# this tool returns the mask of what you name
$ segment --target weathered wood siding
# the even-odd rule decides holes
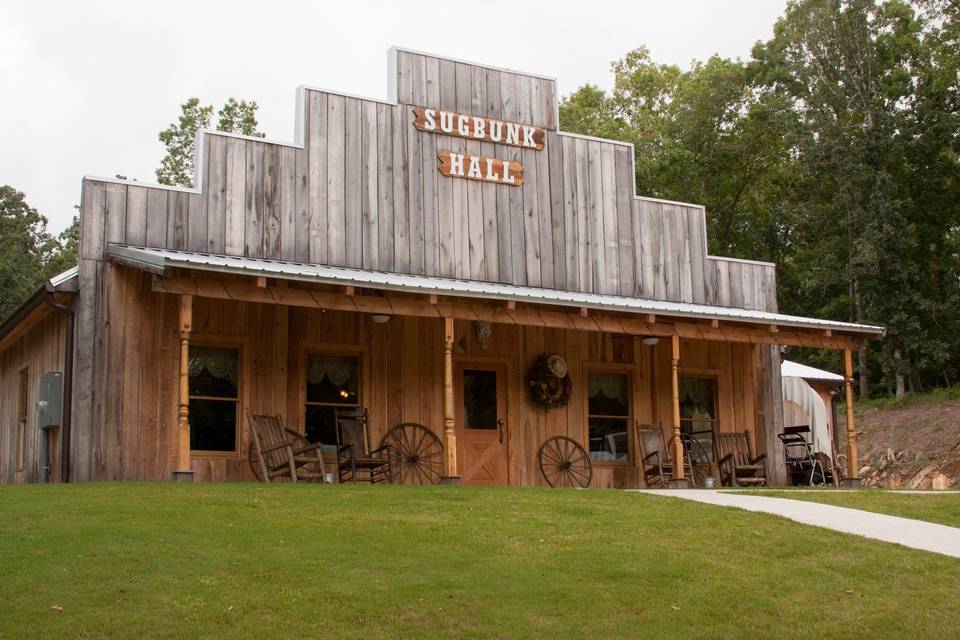
[[[786,484],[787,476],[784,447],[777,435],[783,432],[784,422],[780,347],[771,345],[756,345],[754,365],[757,401],[755,405],[756,423],[762,426],[753,442],[757,450],[767,454],[767,471],[772,484]]]
[[[401,51],[396,60],[397,104],[308,89],[303,91],[303,147],[213,133],[204,136],[198,159],[200,193],[117,183],[91,184],[102,195],[84,201],[85,231],[100,236],[87,245],[97,250],[111,242],[501,282],[562,289],[770,310],[776,309],[774,269],[768,264],[708,257],[703,207],[636,197],[632,145],[558,132],[556,81]],[[534,124],[546,129],[546,147],[539,151],[453,137],[415,129],[413,105]],[[461,152],[523,162],[527,181],[520,187],[480,183],[441,175],[437,169],[439,151]]]
[[[99,277],[102,285],[97,312],[104,318],[96,334],[95,368],[103,378],[90,390],[88,406],[75,406],[75,415],[89,421],[90,434],[77,434],[73,448],[74,480],[167,480],[174,470],[177,445],[176,419],[178,410],[177,375],[179,364],[178,303],[176,297],[151,293],[150,274],[108,263]],[[284,413],[287,389],[287,307],[228,302],[199,298],[194,301],[192,344],[228,344],[241,349],[240,392],[241,409],[267,413]],[[193,457],[193,467],[199,480],[252,479],[243,456],[219,456]],[[239,450],[245,452],[249,443],[245,426],[239,433]]]
[[[40,466],[41,440],[46,433],[38,428],[37,401],[39,397],[41,374],[57,371],[62,372],[66,321],[62,314],[51,312],[11,345],[0,352],[0,483],[40,482],[43,476]],[[23,468],[18,472],[16,446],[20,373],[26,367],[28,371],[28,404],[27,425],[24,435]],[[59,452],[55,450],[50,454],[59,460]],[[54,469],[53,481],[59,476],[58,470]]]
[[[440,433],[442,422],[442,325],[437,319],[395,317],[385,324],[373,324],[366,315],[197,298],[194,303],[194,342],[238,345],[242,352],[240,372],[241,410],[282,415],[292,426],[304,423],[304,354],[311,351],[356,352],[363,360],[361,403],[371,414],[371,438],[378,443],[387,429],[401,422],[419,422]],[[456,321],[454,359],[465,362],[499,362],[506,365],[509,483],[526,486],[544,484],[535,459],[540,444],[551,435],[565,435],[587,443],[586,386],[588,369],[610,365],[631,372],[633,420],[660,425],[669,438],[670,420],[669,396],[670,352],[668,340],[650,348],[629,336],[496,324],[486,350],[479,344],[472,321]],[[107,329],[99,339],[103,361],[110,362],[104,383],[94,388],[92,410],[97,417],[92,437],[75,443],[76,480],[169,480],[175,465],[178,361],[177,304],[175,297],[150,292],[150,275],[111,263],[103,274]],[[686,371],[717,375],[721,431],[748,430],[756,438],[754,345],[684,340],[681,351],[681,367]],[[574,385],[569,406],[546,413],[529,403],[525,379],[529,365],[544,351],[565,356]],[[191,456],[196,480],[253,480],[247,462],[248,432],[242,423],[237,454]],[[594,487],[634,487],[641,481],[637,465],[595,464]]]

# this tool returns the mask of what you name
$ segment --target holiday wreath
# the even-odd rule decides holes
[[[528,377],[531,401],[538,407],[546,411],[556,408],[566,406],[569,402],[572,385],[566,363],[560,355],[542,354],[537,359],[531,368]]]

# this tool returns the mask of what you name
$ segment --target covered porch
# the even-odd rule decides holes
[[[787,479],[776,435],[782,430],[778,344],[840,349],[847,367],[847,407],[852,409],[851,350],[879,329],[735,308],[670,302],[186,252],[110,245],[107,287],[120,302],[113,328],[126,370],[141,370],[137,385],[125,374],[115,395],[121,435],[124,462],[116,477],[253,480],[248,462],[250,438],[243,413],[277,414],[312,441],[335,444],[334,414],[338,409],[366,409],[370,439],[375,447],[390,429],[407,422],[423,425],[443,443],[442,477],[467,483],[533,486],[546,484],[537,457],[548,438],[564,435],[582,445],[593,462],[592,487],[644,487],[638,428],[659,428],[674,460],[684,460],[683,442],[696,441],[707,473],[716,474],[715,436],[745,431],[756,451],[767,453],[769,481],[782,484]],[[571,383],[566,404],[546,412],[529,400],[528,371],[544,353],[563,357]],[[672,484],[683,487],[688,481],[683,465],[674,465]],[[855,453],[855,429],[851,418],[847,447]],[[848,477],[856,478],[856,453],[848,458]],[[149,389],[160,390],[152,407]]]

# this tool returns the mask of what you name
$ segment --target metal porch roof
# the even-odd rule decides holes
[[[783,360],[781,366],[781,375],[785,377],[795,377],[807,380],[825,381],[837,383],[843,383],[844,377],[838,374],[788,360]]]
[[[654,314],[676,317],[743,322],[881,336],[885,332],[882,327],[809,318],[749,309],[552,289],[506,284],[301,263],[244,257],[228,256],[178,250],[137,247],[111,243],[107,249],[108,256],[114,261],[157,273],[163,273],[169,268],[186,268],[213,272],[275,278],[400,292],[501,300],[643,314]]]

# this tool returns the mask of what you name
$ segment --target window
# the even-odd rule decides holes
[[[28,416],[29,386],[29,373],[27,368],[20,370],[18,393],[16,435],[16,471],[22,471],[24,467]]]
[[[709,462],[714,460],[714,433],[716,429],[716,380],[711,377],[685,377],[680,377],[679,384],[681,431],[686,446],[690,448],[691,454],[696,462]]]
[[[216,452],[235,452],[237,448],[237,427],[239,420],[239,392],[238,375],[240,352],[238,348],[231,347],[191,345],[189,351],[189,413],[191,449],[195,451]]]
[[[630,392],[630,380],[627,373],[594,372],[588,374],[588,405],[589,453],[591,460],[625,462],[629,460]]]
[[[360,360],[358,356],[308,354],[306,362],[306,388],[305,435],[310,442],[324,444],[326,450],[333,451],[337,442],[335,417],[337,409],[360,409],[359,389],[360,385]]]
[[[463,369],[464,427],[470,429],[483,429],[490,430],[498,428],[498,407],[497,374],[494,370]]]

